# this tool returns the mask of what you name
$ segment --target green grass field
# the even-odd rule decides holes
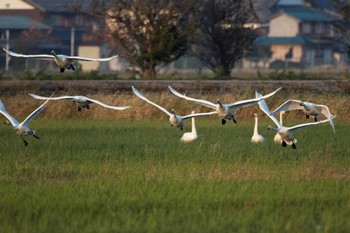
[[[184,131],[170,127],[168,121],[139,121],[55,120],[39,119],[32,122],[31,126],[42,139],[28,138],[29,145],[25,148],[23,143],[7,125],[0,125],[0,232],[31,232],[35,233],[46,232],[197,232],[350,232],[350,154],[349,139],[350,123],[335,122],[337,131],[334,135],[329,124],[322,124],[295,133],[298,150],[273,144],[274,132],[266,130],[271,121],[262,120],[258,131],[265,136],[265,143],[261,145],[250,144],[253,128],[253,121],[241,121],[237,126],[230,121],[223,127],[218,119],[197,120],[198,140],[188,144],[181,143],[179,139],[185,131],[190,130],[190,121]]]

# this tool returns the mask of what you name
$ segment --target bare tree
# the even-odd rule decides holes
[[[126,1],[120,0],[94,0],[89,11],[89,13],[99,18],[103,22],[107,41],[112,47],[116,49],[118,54],[132,65],[140,70],[144,78],[148,78],[155,77],[157,66],[168,64],[175,60],[185,53],[188,48],[189,40],[195,31],[195,24],[190,21],[190,17],[198,0],[130,0]]]
[[[229,76],[232,69],[237,61],[242,58],[244,51],[252,42],[255,36],[254,30],[246,25],[253,19],[256,18],[255,15],[251,0],[203,0],[199,9],[198,19],[199,21],[199,29],[197,32],[197,38],[192,47],[193,54],[201,60],[205,65],[219,76]]]
[[[333,0],[333,2],[340,14],[342,18],[342,20],[339,20],[335,22],[335,26],[340,29],[340,31],[347,41],[348,45],[350,45],[350,1],[348,0]]]

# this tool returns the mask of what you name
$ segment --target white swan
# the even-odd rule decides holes
[[[253,135],[251,139],[251,142],[255,144],[262,143],[265,141],[264,137],[262,135],[258,134],[258,117],[256,113],[253,114],[253,115],[255,119],[255,122]]]
[[[274,142],[277,144],[282,144],[282,139],[281,137],[277,132],[274,138]],[[287,112],[283,111],[280,111],[280,119],[279,121],[282,126],[283,124],[283,115]]]
[[[44,106],[48,101],[49,100],[46,101],[39,107],[28,116],[24,121],[20,123],[8,113],[3,104],[1,100],[0,101],[0,113],[6,117],[8,119],[9,123],[5,122],[8,124],[12,126],[16,133],[18,135],[21,137],[26,147],[28,143],[24,138],[24,136],[32,136],[38,139],[40,138],[36,135],[36,131],[29,128],[29,123],[36,117],[41,113],[42,113],[45,107]]]
[[[124,106],[120,107],[114,106],[109,105],[97,100],[93,99],[83,96],[71,96],[51,97],[46,97],[40,96],[33,94],[29,93],[30,96],[36,99],[43,100],[68,100],[78,104],[78,111],[81,111],[82,108],[90,109],[90,105],[94,103],[97,104],[98,104],[104,107],[116,110],[124,110],[129,108],[132,106]]]
[[[161,106],[149,100],[145,97],[133,86],[132,85],[132,89],[135,94],[140,98],[156,107],[165,113],[169,116],[169,121],[171,125],[171,126],[180,128],[182,130],[184,125],[183,120],[189,119],[189,118],[205,116],[216,114],[216,112],[200,113],[187,115],[185,116],[176,115],[176,113],[174,109],[173,109],[169,112],[168,110]]]
[[[303,124],[301,124],[291,127],[287,127],[282,125],[271,113],[265,101],[263,100],[262,100],[258,103],[260,108],[265,114],[269,116],[272,121],[276,124],[277,128],[270,126],[269,125],[267,129],[276,131],[281,137],[282,139],[282,146],[285,147],[288,145],[291,145],[293,149],[296,149],[296,145],[297,140],[293,138],[293,133],[298,130],[311,126],[322,123],[328,122],[330,120],[328,119],[321,121]],[[257,97],[261,96],[261,94],[256,92]],[[331,117],[334,118],[335,116]]]
[[[184,133],[180,140],[184,142],[190,142],[196,140],[198,137],[195,124],[195,119],[196,118],[192,117],[192,130],[193,131]],[[195,111],[192,111],[192,114],[195,114]]]
[[[311,117],[312,117],[317,121],[319,116],[322,115],[329,119],[330,124],[332,127],[335,134],[335,128],[331,113],[330,112],[328,107],[324,105],[314,104],[316,103],[304,102],[299,100],[289,99],[270,114],[274,115],[281,111],[300,110],[298,109],[303,110],[306,115],[307,120]]]
[[[25,58],[36,58],[46,60],[54,60],[56,64],[60,67],[60,73],[64,72],[66,69],[70,69],[75,70],[75,68],[73,64],[74,61],[109,61],[114,58],[118,58],[118,54],[110,57],[104,58],[90,58],[74,56],[69,56],[60,54],[56,54],[52,49],[51,54],[51,55],[44,54],[32,55],[26,55],[17,53],[7,50],[4,47],[3,50],[11,56]]]
[[[245,107],[255,104],[262,99],[268,98],[269,97],[273,95],[282,88],[279,88],[273,92],[264,96],[257,98],[239,101],[229,104],[223,104],[220,100],[220,99],[217,100],[217,104],[215,104],[209,101],[202,99],[197,99],[189,97],[178,92],[173,88],[169,85],[168,87],[172,93],[181,98],[192,101],[199,104],[209,108],[214,109],[221,119],[223,126],[226,122],[226,120],[231,120],[236,123],[237,123],[235,115],[233,113],[234,110]]]

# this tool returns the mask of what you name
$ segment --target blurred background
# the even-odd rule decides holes
[[[184,77],[194,75],[211,75],[222,78],[250,72],[262,74],[282,70],[317,72],[340,72],[347,71],[349,67],[349,11],[349,1],[313,0],[205,0],[156,1],[152,0],[136,1],[89,0],[85,1],[49,0],[0,0],[0,46],[15,52],[26,54],[49,54],[52,49],[59,54],[97,58],[118,54],[119,58],[107,62],[82,62],[78,64],[80,72],[94,72],[114,74],[119,77],[150,78],[162,75],[178,74]],[[0,51],[0,69],[2,73],[9,72],[14,73],[23,71],[57,73],[58,69],[55,63],[36,59],[24,59],[11,57]]]

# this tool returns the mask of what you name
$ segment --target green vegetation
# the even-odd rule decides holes
[[[179,232],[350,232],[350,226],[350,149],[348,145],[350,123],[337,122],[335,136],[327,123],[295,133],[298,149],[284,148],[273,143],[274,133],[265,129],[272,122],[262,119],[258,130],[265,136],[266,143],[252,146],[250,139],[253,129],[253,120],[241,121],[236,125],[229,121],[224,127],[214,116],[213,119],[197,119],[198,141],[184,145],[179,139],[183,132],[169,127],[168,121],[88,120],[57,120],[39,119],[32,122],[32,127],[42,139],[29,138],[27,148],[8,126],[0,124],[0,228],[2,232]],[[187,121],[185,132],[191,128]],[[286,124],[295,124],[287,120]]]

